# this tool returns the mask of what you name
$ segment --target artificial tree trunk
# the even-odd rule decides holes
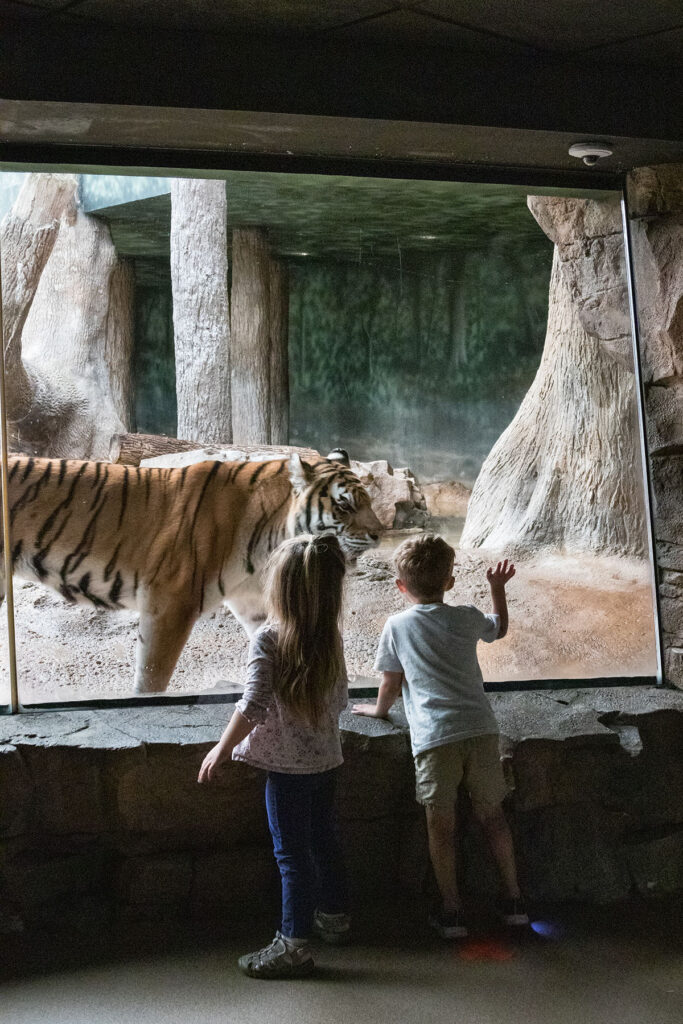
[[[270,326],[271,345],[270,360],[270,388],[271,398],[270,427],[272,444],[287,444],[289,437],[289,372],[288,349],[289,287],[288,269],[284,264],[271,258],[269,272]]]
[[[106,458],[112,433],[126,429],[131,401],[130,361],[133,335],[133,271],[118,260],[106,225],[81,211],[77,203],[77,176],[30,175],[3,226],[3,265],[9,285],[3,285],[7,346],[7,382],[10,443],[15,450],[53,457]]]
[[[171,189],[171,267],[177,398],[177,431],[181,438],[228,441],[232,435],[230,371],[230,325],[228,283],[227,201],[224,182],[214,180],[174,179]]]
[[[260,228],[242,228],[233,230],[232,249],[231,335],[231,372],[233,439],[236,443],[256,444],[269,443],[271,438],[271,384],[270,277],[270,254],[265,230]]]
[[[512,423],[495,444],[478,477],[470,500],[461,546],[470,548],[482,546],[510,554],[546,548],[567,552],[593,552],[640,555],[646,551],[645,517],[633,373],[627,367],[628,353],[614,321],[621,325],[625,290],[622,263],[613,258],[614,274],[600,279],[575,263],[597,253],[613,252],[613,213],[607,210],[603,233],[594,230],[591,245],[577,238],[577,224],[562,237],[566,221],[554,221],[555,249],[549,295],[549,314],[544,351],[538,372]],[[548,234],[552,216],[541,198],[548,221],[536,216]],[[596,302],[586,302],[586,289],[596,293]],[[600,210],[586,210],[598,225]],[[600,255],[596,266],[605,268],[605,260]],[[606,295],[603,311],[598,308]]]

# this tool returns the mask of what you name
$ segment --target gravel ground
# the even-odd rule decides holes
[[[480,644],[480,658],[485,680],[510,680],[655,674],[655,654],[650,571],[648,563],[620,558],[555,556],[523,560],[509,588],[510,630],[506,638],[492,645]],[[57,594],[38,585],[15,580],[17,656],[22,702],[123,697],[132,694],[136,614],[100,612],[89,608],[68,606]],[[362,557],[348,577],[345,605],[345,650],[350,675],[370,678],[377,641],[386,617],[405,606],[395,586],[390,564],[392,543]],[[168,693],[194,693],[213,689],[240,690],[246,662],[247,637],[226,609],[198,621],[177,665]],[[447,596],[448,603],[473,603],[488,611],[489,601],[485,570],[498,554],[468,551],[458,553],[455,570],[456,586]],[[0,701],[7,701],[6,626],[3,612],[0,636]]]

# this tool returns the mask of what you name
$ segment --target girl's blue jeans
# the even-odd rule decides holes
[[[283,935],[292,938],[306,938],[311,934],[315,906],[327,913],[342,913],[348,910],[346,876],[343,858],[337,832],[334,804],[337,770],[314,774],[290,774],[269,772],[266,785],[266,805],[269,825],[282,884],[282,917],[280,930]]]

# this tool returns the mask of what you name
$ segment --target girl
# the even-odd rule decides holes
[[[349,934],[345,872],[335,829],[334,800],[336,773],[342,759],[338,719],[348,700],[348,684],[339,629],[346,560],[334,535],[301,535],[285,542],[272,554],[267,571],[266,592],[269,620],[251,639],[245,692],[218,744],[207,753],[199,773],[199,783],[212,781],[220,765],[231,758],[267,770],[266,809],[282,883],[282,921],[273,941],[263,949],[239,958],[239,968],[252,977],[290,977],[310,974],[314,966],[309,943],[312,930],[327,942],[344,942]],[[316,873],[319,897],[317,910],[314,897]]]

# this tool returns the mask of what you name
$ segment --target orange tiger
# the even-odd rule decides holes
[[[196,619],[225,603],[250,635],[266,617],[259,573],[270,553],[286,538],[302,532],[335,532],[349,561],[377,543],[381,528],[366,491],[342,459],[346,453],[336,451],[333,458],[306,462],[295,453],[288,458],[258,462],[200,462],[181,468],[131,467],[117,464],[14,456],[9,459],[10,528],[13,572],[51,587],[71,603],[88,602],[101,609],[137,609],[140,614],[136,653],[135,690],[140,693],[164,692]],[[4,597],[4,572],[0,580],[0,602]]]

